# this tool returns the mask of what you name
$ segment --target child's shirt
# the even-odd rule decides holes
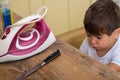
[[[86,53],[90,56],[94,58],[100,62],[104,64],[113,63],[114,63],[120,66],[120,35],[117,41],[114,46],[113,46],[111,50],[109,50],[107,54],[102,57],[97,56],[96,51],[94,48],[89,45],[87,38],[85,38],[85,39],[81,45],[80,48],[80,50]]]

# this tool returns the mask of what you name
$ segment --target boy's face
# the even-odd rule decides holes
[[[95,51],[106,51],[110,50],[113,46],[115,44],[116,40],[114,37],[114,35],[107,36],[109,35],[105,34],[101,34],[100,36],[94,36],[89,33],[87,33],[88,41],[91,46],[95,49],[97,50]]]

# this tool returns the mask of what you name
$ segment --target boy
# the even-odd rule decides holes
[[[85,29],[87,36],[81,45],[80,50],[86,53],[90,56],[96,59],[100,62],[107,65],[113,69],[114,70],[120,72],[120,34],[120,10],[118,6],[111,0],[97,0],[96,2],[89,7],[85,15],[84,22]]]

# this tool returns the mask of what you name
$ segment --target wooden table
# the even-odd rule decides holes
[[[38,54],[34,56],[23,60],[6,63],[1,63],[0,66],[0,80],[17,80],[18,77],[25,72],[33,67],[39,63],[46,57],[52,53],[57,49],[61,50],[62,53],[61,56],[60,56],[43,67],[38,70],[34,73],[27,77],[25,80],[120,80],[120,74],[111,70],[111,69],[104,65],[100,63],[83,53],[77,49],[62,41],[57,39],[55,43],[47,49],[41,53]],[[2,46],[1,44],[0,46]]]

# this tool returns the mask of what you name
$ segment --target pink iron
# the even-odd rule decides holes
[[[0,62],[5,62],[18,60],[26,58],[34,55],[44,50],[54,43],[56,40],[56,39],[52,32],[48,27],[44,20],[43,19],[43,18],[47,12],[47,8],[44,6],[38,10],[37,14],[32,15],[24,18],[20,20],[14,24],[7,27],[4,34],[3,35],[0,40]],[[30,29],[29,30],[29,26],[30,26],[33,25]],[[25,29],[28,28],[27,30],[22,30]],[[39,14],[42,13],[42,15]]]

